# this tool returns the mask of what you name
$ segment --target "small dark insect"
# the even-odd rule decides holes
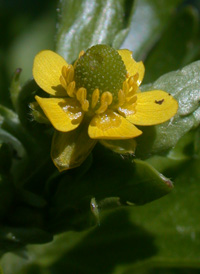
[[[155,103],[161,105],[164,101],[164,99],[158,101],[156,100],[155,99]]]

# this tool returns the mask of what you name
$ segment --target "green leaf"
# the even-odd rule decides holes
[[[144,261],[137,264],[132,268],[130,273],[139,273],[149,268],[156,267],[160,268],[160,272],[161,274],[164,267],[176,267],[177,269],[181,267],[196,268],[198,272],[200,268],[199,259],[200,254],[199,243],[200,245],[199,236],[199,229],[200,223],[198,218],[200,205],[199,198],[199,185],[200,175],[199,168],[200,162],[193,160],[184,165],[176,178],[175,183],[176,187],[173,193],[165,198],[149,205],[148,209],[142,208],[134,209],[132,213],[135,221],[140,225],[142,224],[145,229],[155,237],[155,242],[157,250],[155,255],[144,262]],[[192,271],[188,273],[193,273]]]
[[[145,61],[145,75],[144,82],[147,83],[155,81],[158,77],[170,71],[178,69],[190,63],[195,60],[195,58],[199,52],[200,48],[196,47],[197,38],[199,37],[199,24],[198,26],[199,15],[195,9],[191,7],[187,7],[175,17],[166,30],[159,41],[156,45],[152,50]]]
[[[171,119],[169,121],[159,125],[151,127],[143,127],[142,129],[143,133],[141,137],[137,138],[136,156],[141,157],[148,157],[153,154],[166,153],[170,149],[175,146],[181,137],[185,135],[189,131],[198,127],[200,123],[200,60],[185,67],[181,70],[173,72],[168,73],[162,76],[156,81],[152,84],[147,85],[142,87],[142,90],[148,91],[149,90],[154,90],[158,89],[163,90],[169,93],[177,99],[179,106],[178,113]]]
[[[12,135],[6,131],[0,128],[0,141],[1,143],[5,143],[12,146],[12,147],[17,153],[19,157],[22,157],[26,155],[26,152],[22,143],[16,138]]]
[[[168,23],[172,20],[172,15],[177,7],[183,0],[171,0],[167,1],[163,0],[138,0],[136,2],[135,11],[131,22],[130,31],[124,42],[120,48],[126,48],[133,51],[133,57],[137,60],[143,60],[160,36]]]
[[[98,44],[107,44],[112,45],[114,39],[114,46],[118,48],[127,33],[127,29],[130,22],[130,17],[132,14],[134,1],[132,0],[128,2],[124,0],[117,1],[113,0],[98,1],[88,0],[75,1],[73,0],[60,0],[60,6],[58,10],[58,21],[56,43],[57,41],[56,51],[66,59],[68,63],[70,63],[76,60],[80,51],[82,50],[86,50],[93,45]]]
[[[18,116],[15,112],[8,108],[2,105],[0,105],[0,125],[1,129],[5,130],[14,136],[19,138],[21,137],[20,132],[21,130],[22,132],[22,126],[21,128],[20,122],[18,118]]]
[[[0,220],[2,220],[5,216],[6,213],[10,207],[14,196],[14,190],[10,181],[10,178],[6,177],[8,176],[2,175],[0,173],[0,202],[1,200],[0,207]]]
[[[10,94],[12,103],[15,109],[17,108],[17,101],[21,88],[20,82],[19,80],[22,69],[18,68],[15,72],[12,79],[10,87]]]
[[[130,205],[134,204],[139,205],[147,203],[169,193],[173,187],[172,182],[157,171],[147,163],[139,160],[134,161],[130,158],[121,156],[103,148],[99,144],[99,148],[95,148],[95,153],[91,167],[80,178],[79,174],[79,170],[75,169],[68,173],[60,179],[60,182],[56,181],[56,192],[55,189],[55,185],[52,186],[55,194],[51,191],[52,207],[50,212],[51,224],[51,229],[54,231],[58,229],[84,229],[89,226],[94,225],[95,220],[91,214],[91,208],[95,218],[99,216],[97,210],[101,210],[111,208],[118,206]],[[63,218],[63,216],[71,216],[67,218]],[[94,197],[96,202],[94,204]]]
[[[195,160],[183,165],[175,180],[176,187],[172,193],[161,199],[147,205],[149,206],[131,207],[105,212],[101,215],[101,224],[85,232],[69,232],[58,235],[52,243],[38,246],[28,246],[29,261],[7,254],[1,262],[6,272],[9,265],[12,269],[5,274],[12,274],[13,268],[17,274],[30,274],[36,269],[38,273],[62,273],[63,269],[67,269],[68,273],[81,273],[85,274],[90,273],[104,274],[161,273],[198,273],[200,270],[200,265],[199,261],[200,253],[199,245],[200,245],[199,229],[200,225],[199,214],[200,201],[199,198],[199,185],[200,175],[199,168],[200,162]]]
[[[34,56],[40,51],[46,49],[53,49],[54,43],[55,21],[55,10],[48,11],[40,17],[37,16],[37,20],[33,21],[26,26],[23,30],[16,38],[11,44],[7,55],[6,62],[7,67],[10,74],[11,75],[16,68],[22,68],[21,79],[22,83],[25,83],[28,79],[32,77],[32,68]]]
[[[12,251],[16,250],[20,248],[24,248],[25,245],[30,244],[43,243],[48,242],[52,240],[52,234],[48,233],[41,229],[34,227],[23,227],[17,226],[19,227],[3,226],[1,224],[0,229],[0,238],[1,244],[0,251],[0,255],[6,252]]]
[[[17,198],[20,202],[20,203],[22,202],[29,206],[36,208],[45,208],[43,207],[47,206],[47,202],[41,197],[37,195],[32,192],[22,189],[17,189],[16,193],[17,197]]]
[[[198,133],[194,130],[195,131],[190,131],[181,138],[179,140],[175,147],[171,149],[167,155],[168,158],[176,160],[188,160],[190,159],[197,154],[197,150],[195,149],[196,133]]]

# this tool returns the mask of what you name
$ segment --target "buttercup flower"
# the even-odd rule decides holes
[[[73,65],[68,65],[66,61],[58,54],[49,50],[45,50],[38,53],[34,59],[33,72],[34,79],[41,88],[51,96],[48,98],[42,98],[36,95],[35,99],[55,129],[53,138],[51,155],[54,163],[60,171],[76,167],[80,165],[86,158],[89,154],[98,140],[103,140],[104,145],[109,146],[114,146],[123,140],[128,138],[127,143],[135,145],[134,138],[142,134],[142,131],[134,125],[148,126],[162,123],[174,116],[178,108],[178,103],[171,95],[161,90],[156,90],[145,92],[140,92],[139,87],[143,79],[144,73],[144,66],[142,62],[136,62],[132,57],[131,51],[125,49],[117,51],[106,45],[95,45],[85,52],[80,52],[79,57]]]

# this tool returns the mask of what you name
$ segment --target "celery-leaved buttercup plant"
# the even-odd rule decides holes
[[[52,144],[51,155],[54,163],[60,171],[65,170],[79,166],[86,158],[89,154],[98,140],[103,140],[103,145],[108,146],[115,147],[116,142],[127,140],[131,141],[134,150],[135,143],[134,138],[142,134],[142,131],[134,125],[148,126],[162,123],[170,119],[176,114],[178,107],[177,101],[167,92],[160,90],[156,90],[145,92],[140,92],[139,88],[144,76],[144,66],[142,62],[136,62],[132,57],[132,52],[126,49],[116,50],[107,45],[95,45],[84,52],[80,52],[79,56],[73,65],[68,65],[64,58],[54,52],[49,50],[45,50],[38,53],[35,58],[33,68],[33,76],[39,87],[49,94],[50,98],[35,97],[37,102],[55,129]]]

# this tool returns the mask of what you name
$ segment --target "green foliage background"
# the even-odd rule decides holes
[[[136,1],[116,0],[95,1],[88,0],[32,1],[22,1],[18,3],[10,0],[0,2],[1,14],[0,32],[1,36],[0,55],[1,60],[0,75],[0,241],[1,268],[0,273],[10,274],[95,273],[121,274],[138,273],[156,274],[161,273],[200,273],[200,220],[199,215],[200,203],[199,194],[200,170],[200,68],[200,1],[166,0],[140,0]],[[52,135],[51,125],[37,123],[31,114],[29,104],[34,101],[35,94],[45,95],[32,79],[32,65],[35,54],[42,49],[53,49],[65,57],[68,62],[74,62],[80,50],[84,50],[96,43],[105,43],[117,48],[127,48],[132,50],[135,59],[144,61],[146,72],[142,90],[162,89],[172,94],[179,102],[178,114],[170,121],[158,126],[142,128],[144,134],[137,139],[137,147],[135,155],[119,155],[98,144],[88,158],[80,167],[60,174],[53,165],[49,154]]]

